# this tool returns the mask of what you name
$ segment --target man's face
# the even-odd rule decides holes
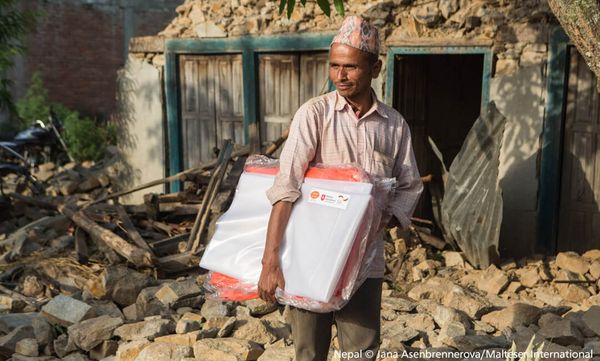
[[[374,64],[370,62],[368,53],[352,47],[338,43],[334,43],[331,48],[330,53],[330,60],[329,75],[336,88],[340,95],[350,99],[357,99],[370,92],[371,84],[371,79],[376,78],[381,70],[381,61],[377,60]]]

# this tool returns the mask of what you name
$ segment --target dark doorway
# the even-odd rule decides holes
[[[448,168],[459,151],[467,134],[479,115],[481,110],[482,82],[484,63],[484,54],[429,54],[427,55],[406,55],[396,56],[394,74],[394,94],[393,105],[405,118],[410,127],[415,154],[421,176],[432,175],[434,182],[441,182],[441,170],[439,161],[429,145],[428,137],[432,138],[443,155],[445,165]],[[425,190],[415,212],[415,217],[433,220],[433,216],[430,187],[426,185]]]

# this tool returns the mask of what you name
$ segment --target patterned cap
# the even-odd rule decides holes
[[[347,45],[372,54],[379,55],[379,48],[380,44],[378,30],[367,21],[359,16],[348,16],[344,21],[338,33],[333,39],[331,44],[336,43]]]

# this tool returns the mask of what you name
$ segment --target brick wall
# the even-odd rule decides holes
[[[104,118],[111,114],[115,109],[116,80],[117,70],[124,65],[126,46],[126,34],[133,36],[153,35],[165,27],[174,16],[174,9],[180,1],[140,1],[132,5],[132,1],[100,1],[96,2],[67,0],[42,1],[24,0],[24,6],[42,13],[34,33],[29,36],[27,42],[28,52],[18,62],[15,72],[15,92],[17,97],[21,96],[27,88],[31,74],[40,70],[52,101],[59,102],[84,114]],[[125,2],[130,8],[130,13],[126,13]]]

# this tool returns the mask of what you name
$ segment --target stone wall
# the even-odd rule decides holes
[[[526,0],[520,1],[498,0],[398,0],[386,1],[352,0],[345,3],[347,15],[358,14],[369,19],[380,28],[384,53],[386,45],[398,43],[424,43],[431,42],[462,43],[475,40],[493,41],[493,53],[497,56],[496,71],[498,75],[513,73],[521,65],[525,66],[542,63],[546,58],[548,29],[557,22],[545,0]],[[343,20],[332,8],[332,18],[326,17],[314,1],[302,6],[299,1],[290,19],[278,13],[278,1],[254,0],[234,0],[227,2],[215,0],[187,0],[177,8],[177,17],[158,35],[169,38],[225,37],[234,36],[336,31]]]

